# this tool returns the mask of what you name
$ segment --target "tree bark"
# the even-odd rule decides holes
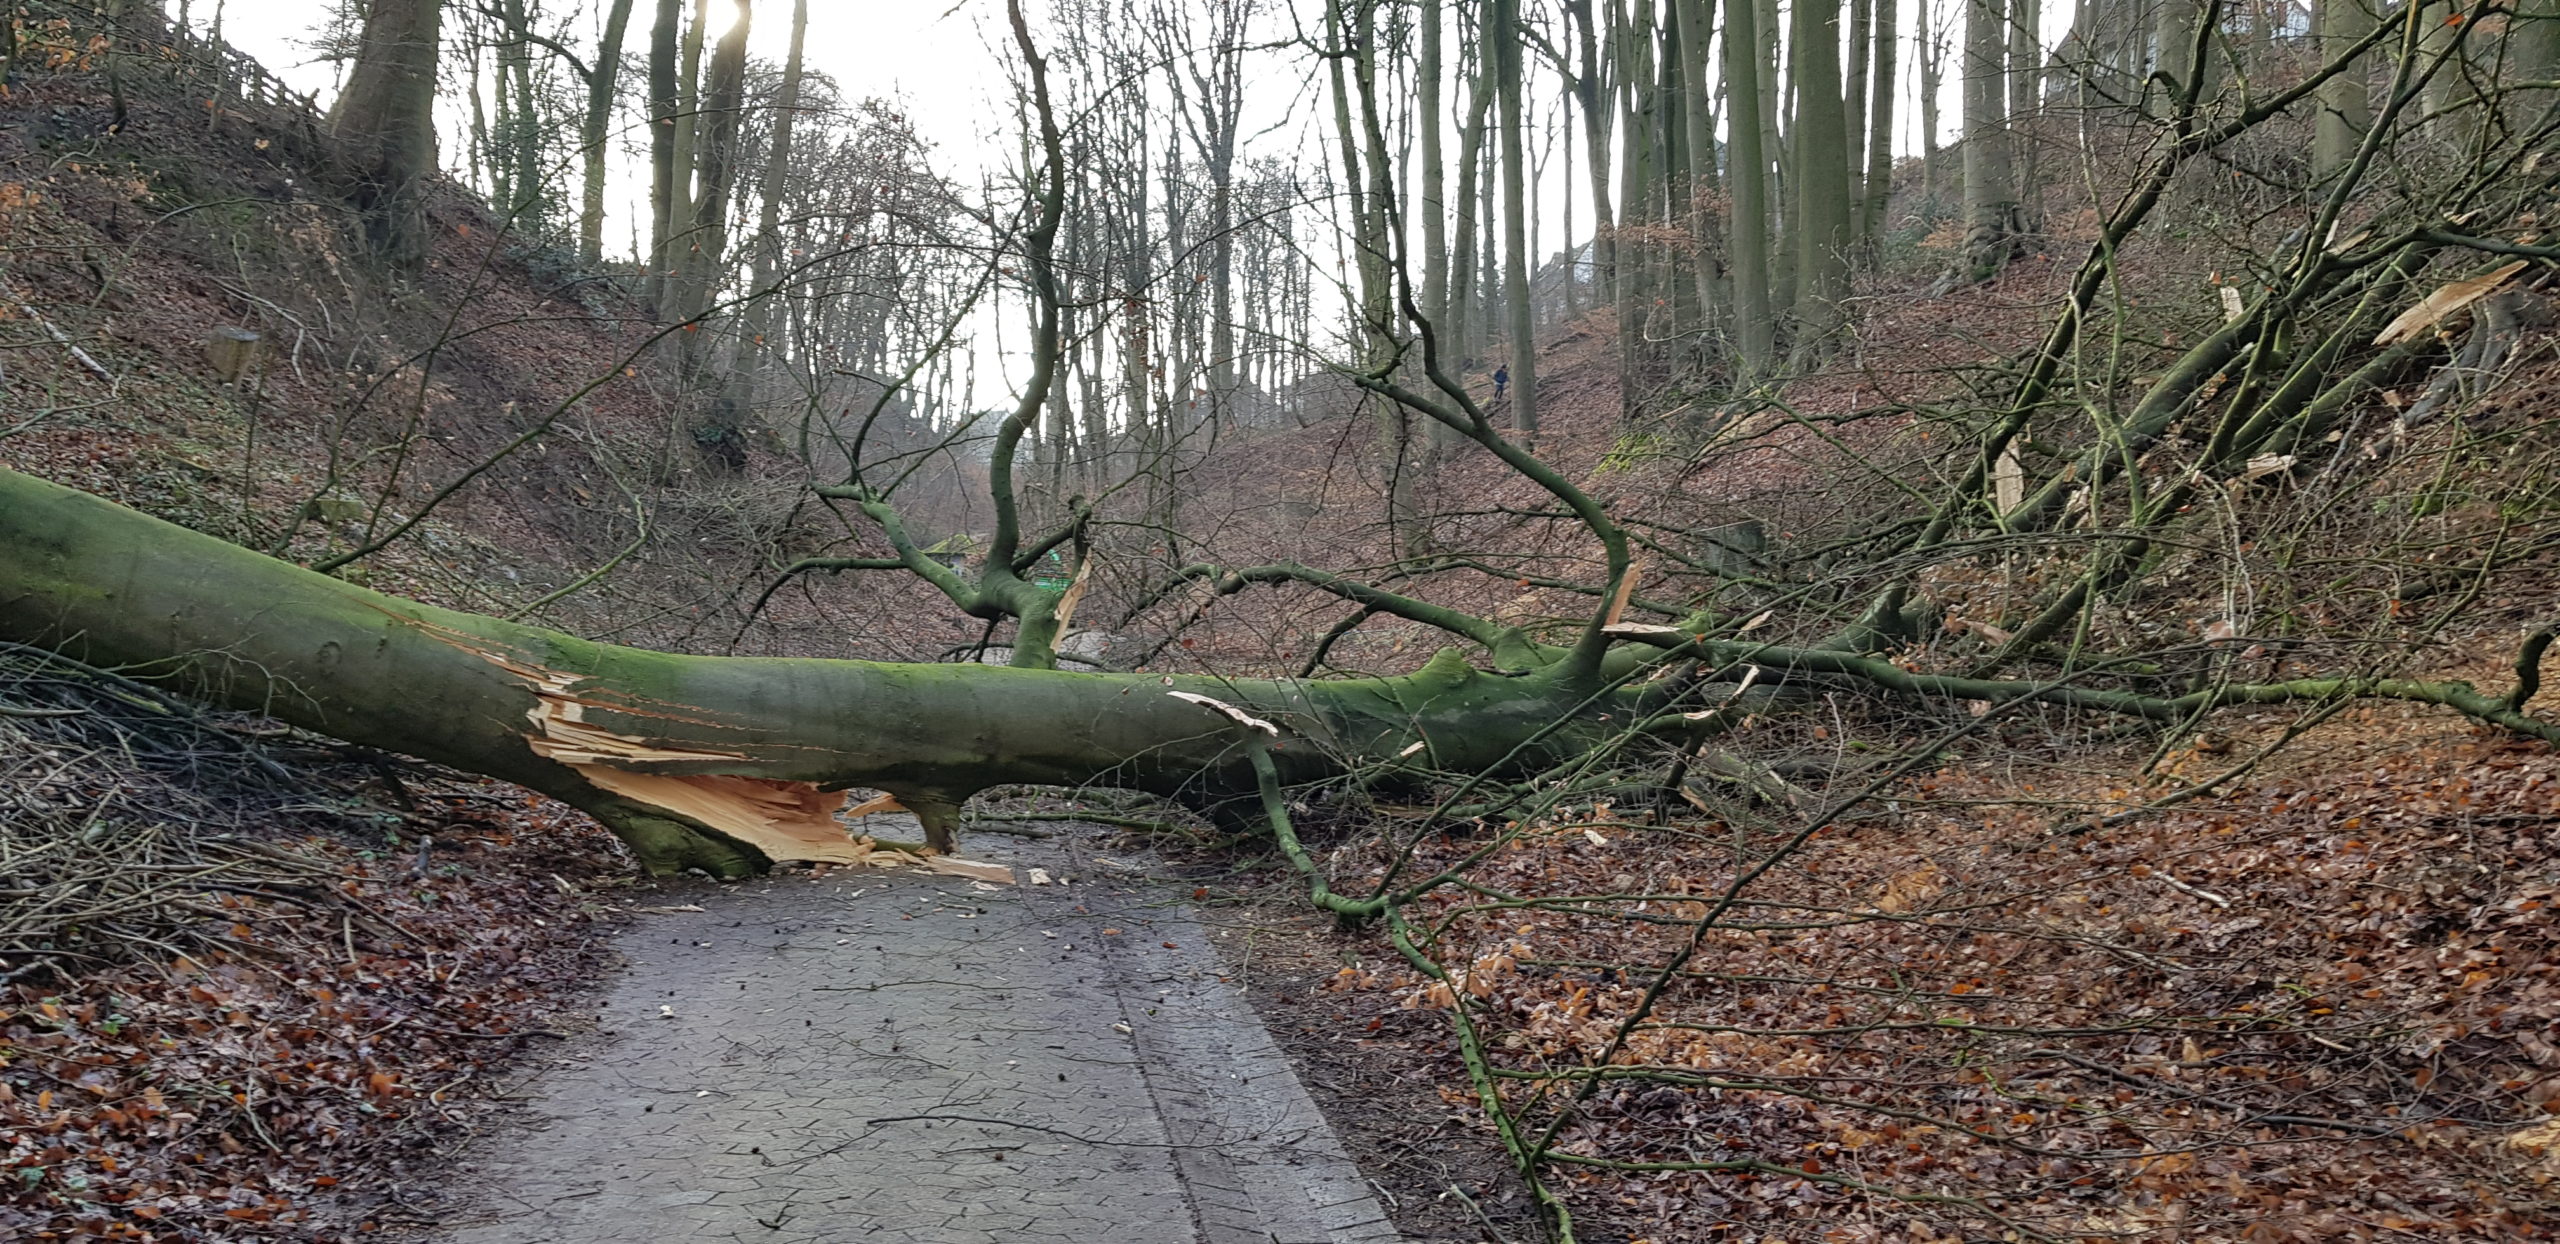
[[[1707,83],[1712,71],[1710,50],[1715,0],[1678,0],[1680,74],[1689,174],[1680,188],[1679,214],[1693,241],[1692,271],[1703,331],[1718,327],[1721,274],[1714,237],[1715,221],[1706,204],[1718,181],[1712,98]]]
[[[2011,160],[2006,111],[2006,4],[2001,0],[1968,0],[1963,77],[1963,166],[1966,233],[1963,266],[1967,279],[1978,282],[1995,277],[2014,252],[2019,225],[2019,208]]]
[[[590,268],[601,263],[607,165],[607,146],[621,67],[621,52],[634,0],[612,0],[600,38],[594,63],[589,72],[586,106],[581,126],[582,188],[579,227],[580,258]]]
[[[1416,122],[1419,132],[1421,169],[1420,206],[1423,254],[1422,310],[1428,328],[1435,334],[1445,333],[1449,260],[1445,170],[1443,166],[1443,0],[1422,0],[1417,20],[1420,26],[1416,87],[1418,92]]]
[[[734,0],[736,17],[715,47],[699,98],[700,115],[693,129],[694,184],[686,230],[690,242],[678,245],[684,256],[678,265],[682,317],[689,320],[709,313],[723,278],[730,202],[736,179],[736,148],[744,102],[745,50],[752,13],[750,0]],[[696,375],[707,355],[699,332],[687,334],[688,376]]]
[[[682,0],[657,0],[650,41],[647,116],[650,138],[650,195],[651,215],[648,252],[643,260],[647,275],[647,301],[654,314],[663,308],[669,271],[673,261],[671,247],[677,186],[676,140],[679,126],[678,65],[683,13]]]
[[[1565,10],[1574,27],[1580,70],[1574,76],[1574,97],[1584,125],[1587,172],[1594,215],[1593,238],[1594,300],[1614,299],[1618,249],[1610,188],[1610,153],[1613,115],[1606,98],[1604,79],[1592,17],[1592,0],[1566,0]]]
[[[2040,135],[2037,121],[2041,114],[2045,62],[2040,29],[2041,0],[2010,0],[2007,18],[2009,47],[2008,110],[2006,125],[2012,182],[2019,198],[2018,223],[2022,232],[2041,228],[2041,183],[2037,174]]]
[[[1929,0],[1917,0],[1918,41],[1915,48],[1919,58],[1919,105],[1923,166],[1923,221],[1932,225],[1939,217],[1943,183],[1941,146],[1939,142],[1945,49],[1936,9]]]
[[[771,353],[766,339],[774,324],[773,305],[780,295],[773,286],[785,264],[779,209],[791,176],[792,144],[803,79],[803,57],[809,0],[795,0],[790,41],[783,75],[775,100],[755,241],[756,249],[745,326],[739,345],[740,364],[735,370],[737,381],[751,396],[758,387],[755,378],[761,365]]]
[[[1870,62],[1875,18],[1874,0],[1850,0],[1845,47],[1848,58],[1843,71],[1843,111],[1846,121],[1848,186],[1851,198],[1853,229],[1866,193],[1865,183],[1866,167],[1864,123],[1867,113]]]
[[[1491,0],[1488,23],[1491,49],[1497,63],[1495,79],[1501,150],[1506,310],[1508,314],[1511,425],[1525,443],[1534,443],[1538,427],[1536,353],[1527,226],[1527,205],[1530,179],[1524,148],[1526,122],[1522,105],[1523,71],[1517,0]]]
[[[701,89],[701,62],[712,0],[696,0],[694,15],[685,30],[673,97],[670,190],[665,206],[664,280],[658,305],[663,315],[672,307],[672,318],[686,319],[689,295],[684,282],[700,240],[692,232],[697,179],[697,148],[702,124]]]
[[[546,216],[541,165],[542,123],[534,95],[530,17],[524,0],[504,0],[501,52],[497,63],[499,91],[509,104],[504,111],[504,143],[512,194],[500,203],[512,228],[538,230]]]
[[[1827,350],[1842,320],[1842,300],[1846,293],[1846,256],[1852,212],[1848,168],[1842,157],[1848,127],[1841,84],[1839,0],[1794,0],[1792,10],[1795,26],[1791,52],[1796,68],[1796,215],[1797,295],[1793,309],[1798,333],[1792,349],[1799,362],[1809,362]]]
[[[1867,165],[1864,177],[1864,194],[1857,229],[1861,252],[1874,262],[1885,226],[1890,202],[1893,161],[1892,143],[1897,75],[1897,0],[1874,0],[1871,108],[1868,120]]]
[[[2370,125],[2370,91],[2368,77],[2360,63],[2321,86],[2315,134],[2314,173],[2324,179],[2345,169]],[[2316,43],[2325,59],[2342,53],[2369,29],[2375,19],[2358,0],[2316,0]]]
[[[368,13],[358,55],[329,119],[335,170],[362,220],[367,238],[379,254],[397,267],[414,267],[424,261],[428,240],[419,182],[434,169],[436,144],[432,117],[440,43],[442,0],[375,0]]]
[[[1728,229],[1732,250],[1735,318],[1740,359],[1738,389],[1767,377],[1774,349],[1773,312],[1770,292],[1767,159],[1763,146],[1761,73],[1764,67],[1756,0],[1726,0],[1727,34],[1723,50],[1729,119],[1728,148],[1732,197]]]
[[[914,665],[805,659],[691,657],[607,645],[379,594],[28,476],[0,470],[0,638],[49,647],[335,737],[511,781],[587,810],[630,845],[648,871],[744,876],[778,860],[853,860],[863,852],[834,817],[849,786],[885,789],[919,814],[936,846],[948,850],[958,808],[975,792],[997,784],[1105,785],[1155,792],[1210,809],[1256,792],[1253,730],[1169,691],[1216,698],[1282,729],[1270,753],[1290,781],[1312,780],[1425,743],[1434,767],[1468,772],[1553,762],[1605,733],[1604,716],[1511,755],[1588,693],[1550,678],[1482,675],[1449,651],[1407,677],[1311,682],[1088,674],[970,665]]]

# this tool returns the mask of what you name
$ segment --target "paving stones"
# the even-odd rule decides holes
[[[1218,976],[1218,955],[1188,910],[1139,884],[1088,880],[1100,872],[1046,844],[1010,862],[1074,878],[1073,884],[989,890],[958,878],[875,872],[754,883],[697,897],[704,910],[641,917],[618,942],[631,964],[600,1009],[609,1039],[587,1058],[538,1080],[529,1126],[477,1145],[463,1178],[480,1191],[437,1238],[447,1244],[640,1244],[654,1239],[802,1244],[889,1240],[941,1244],[1055,1239],[1160,1244],[1387,1244],[1399,1238],[1248,1003]]]

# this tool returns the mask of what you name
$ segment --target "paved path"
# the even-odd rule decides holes
[[[480,1142],[469,1160],[476,1204],[437,1238],[450,1244],[651,1244],[655,1241],[911,1241],[932,1244],[1056,1239],[1150,1244],[1368,1244],[1398,1237],[1236,987],[1219,982],[1219,958],[1191,913],[1097,858],[1047,843],[1014,853],[982,836],[976,854],[1069,877],[1069,885],[1002,887],[887,870],[682,890],[657,902],[702,904],[704,911],[641,916],[619,942],[631,965],[600,1009],[608,1039],[590,1059],[538,1080],[531,1126]]]

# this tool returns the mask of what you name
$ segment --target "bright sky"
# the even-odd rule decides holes
[[[935,145],[939,171],[965,183],[974,182],[990,160],[1005,160],[1012,146],[1000,133],[1011,114],[1004,65],[1012,50],[1003,28],[1003,0],[816,0],[811,5],[807,62],[833,77],[851,98],[882,97],[904,101],[918,130]],[[331,0],[189,0],[198,23],[224,4],[224,37],[300,88],[328,93],[334,84],[331,67],[310,62],[310,32],[332,6]],[[789,0],[758,0],[751,53],[778,62],[787,50],[790,16]],[[1917,73],[1905,38],[1900,149],[1917,147],[1917,108],[1909,106],[1907,93]],[[636,0],[625,49],[635,55],[645,52],[653,0]],[[1551,171],[1544,191],[1559,201],[1545,207],[1549,253],[1558,245],[1553,232],[1566,178],[1561,169]],[[618,218],[636,204],[638,185],[619,167],[611,202]],[[1267,59],[1258,88],[1292,94],[1301,86],[1303,65],[1271,78]],[[591,46],[604,0],[586,0],[576,20],[582,42]],[[2046,0],[2048,35],[2067,19],[2067,8]],[[1535,65],[1540,96],[1552,95],[1551,70]],[[620,221],[608,233],[609,245],[629,237],[629,223]],[[1945,112],[1950,123],[1956,111],[1951,80]],[[1269,8],[1286,12],[1293,0],[1269,0]],[[459,133],[459,117],[450,117],[447,133]],[[1916,21],[1905,4],[1905,30]],[[552,0],[554,6],[579,4],[582,0]],[[468,0],[448,0],[449,10]]]
[[[936,149],[946,174],[974,181],[980,151],[1005,148],[983,143],[1011,113],[996,103],[1006,92],[1001,60],[981,39],[981,27],[1001,33],[1002,0],[925,0],[921,3],[843,3],[839,0],[813,0],[805,56],[811,66],[832,76],[852,98],[888,97],[909,103],[911,120]],[[225,39],[298,87],[328,95],[335,85],[333,67],[312,62],[309,41],[313,31],[332,6],[328,0],[229,0],[223,16]],[[787,0],[764,0],[756,5],[750,54],[779,63],[788,51],[791,7]],[[631,56],[645,55],[653,0],[636,0],[624,47]],[[589,0],[575,24],[584,46],[592,46],[605,4]],[[218,0],[190,0],[195,21],[207,22]],[[726,11],[729,0],[715,0],[716,11]]]
[[[874,97],[897,101],[933,149],[936,171],[964,185],[976,184],[992,165],[1010,160],[1015,147],[1005,130],[1013,114],[1006,69],[1011,53],[1002,0],[813,0],[806,53],[809,66],[834,78],[850,100]],[[195,21],[205,24],[220,6],[225,38],[301,89],[332,94],[336,69],[313,61],[309,41],[334,0],[189,0]],[[1314,84],[1304,52],[1262,52],[1249,78],[1247,140],[1259,151],[1294,148],[1311,174],[1325,167],[1324,110],[1299,94]],[[638,161],[616,156],[608,192],[607,251],[632,254],[636,224],[645,217],[645,188]],[[1582,196],[1583,174],[1548,163],[1539,191],[1539,249],[1550,256],[1563,246],[1560,231],[1564,195]],[[788,50],[791,0],[757,0],[750,50],[758,58],[779,63]],[[1319,0],[1266,0],[1260,40],[1287,33],[1293,8],[1301,30],[1321,29]],[[1918,116],[1908,94],[1917,75],[1910,33],[1905,33],[1898,148],[1907,154],[1917,147]],[[549,7],[573,11],[577,44],[592,47],[606,0],[549,0]],[[445,167],[455,169],[466,113],[449,95],[442,118]],[[636,0],[624,47],[634,57],[645,54],[655,0]],[[1557,85],[1551,66],[1532,63],[1538,116],[1550,116]],[[2068,20],[2062,0],[2044,0],[2048,36]],[[1950,73],[1943,114],[1952,126],[1958,84]],[[1577,211],[1576,234],[1587,236],[1591,216],[1586,202]],[[1903,5],[1903,27],[1913,33],[1918,5]],[[1009,319],[988,324],[993,340],[1008,337]],[[449,26],[468,0],[447,0]],[[715,11],[727,11],[731,0],[712,0]],[[996,369],[1014,370],[1000,357]],[[1943,0],[1928,7],[1946,13]]]

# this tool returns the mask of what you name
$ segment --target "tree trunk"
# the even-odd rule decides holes
[[[1767,160],[1762,143],[1760,76],[1765,63],[1755,0],[1726,0],[1727,30],[1724,59],[1729,118],[1728,149],[1732,198],[1728,230],[1732,249],[1735,322],[1740,356],[1737,389],[1758,382],[1769,374],[1774,348],[1769,262]]]
[[[2010,156],[2006,114],[2006,6],[2002,0],[1968,0],[1963,79],[1963,166],[1966,233],[1963,263],[1966,279],[1979,282],[1995,277],[2014,252],[2019,210]]]
[[[1470,94],[1469,115],[1460,137],[1459,176],[1455,208],[1453,249],[1445,298],[1446,323],[1435,328],[1444,334],[1453,368],[1463,371],[1476,360],[1478,339],[1472,331],[1479,292],[1476,276],[1479,261],[1480,215],[1483,166],[1482,154],[1490,109],[1489,70],[1490,56],[1480,52]]]
[[[1445,171],[1443,165],[1442,0],[1422,0],[1419,16],[1419,56],[1415,84],[1418,92],[1416,121],[1420,139],[1423,272],[1422,311],[1429,330],[1437,336],[1445,333],[1449,260]],[[1444,351],[1449,343],[1441,336],[1436,344]]]
[[[2324,84],[2320,89],[2314,151],[2315,176],[2325,179],[2345,169],[2370,125],[2369,80],[2361,61]],[[2374,19],[2358,0],[2316,0],[2316,43],[2324,60],[2342,53],[2370,28]]]
[[[1495,75],[1501,151],[1506,309],[1508,313],[1511,423],[1523,444],[1534,444],[1538,427],[1535,330],[1530,295],[1530,278],[1526,215],[1530,178],[1524,152],[1523,69],[1517,0],[1491,0],[1490,42],[1498,67]]]
[[[730,201],[736,180],[736,147],[744,100],[745,51],[752,13],[750,0],[734,0],[736,18],[717,43],[701,88],[693,149],[693,189],[686,233],[691,241],[678,247],[685,254],[679,265],[683,318],[692,319],[709,313],[723,278]],[[699,343],[687,348],[696,365],[685,374],[693,375],[707,354]],[[687,339],[698,343],[701,335],[693,332]]]
[[[1919,38],[1916,48],[1919,58],[1919,107],[1922,137],[1923,179],[1923,221],[1932,226],[1939,217],[1943,190],[1942,151],[1939,141],[1945,48],[1936,10],[1929,0],[1919,0],[1916,12]]]
[[[499,90],[513,93],[506,114],[509,120],[505,145],[514,195],[500,204],[513,228],[539,230],[545,217],[541,155],[543,128],[533,91],[530,20],[524,0],[505,0],[502,55],[499,61]]]
[[[1769,201],[1771,213],[1770,281],[1774,314],[1784,314],[1795,302],[1795,270],[1792,248],[1786,231],[1793,227],[1796,172],[1789,143],[1793,136],[1785,104],[1793,85],[1782,77],[1780,54],[1785,41],[1778,0],[1756,0],[1757,27],[1764,44],[1759,73],[1763,153],[1769,162]],[[1792,65],[1793,50],[1788,48],[1787,73],[1797,72]]]
[[[744,331],[741,336],[733,382],[752,395],[760,386],[754,378],[771,352],[766,339],[775,321],[771,309],[780,296],[773,286],[786,263],[780,224],[781,201],[791,177],[792,144],[802,84],[804,45],[808,13],[808,0],[795,0],[791,36],[783,77],[776,96],[755,241],[756,250]]]
[[[1680,215],[1693,241],[1692,271],[1701,316],[1700,329],[1712,331],[1720,325],[1718,302],[1721,275],[1714,243],[1715,219],[1706,206],[1718,181],[1712,100],[1707,83],[1711,75],[1711,39],[1715,0],[1679,0],[1680,72],[1684,128],[1687,137],[1689,176],[1681,186]]]
[[[703,120],[700,97],[702,52],[712,0],[696,0],[694,14],[685,32],[675,85],[672,134],[670,191],[665,207],[665,283],[660,308],[678,320],[688,317],[689,294],[684,283],[700,241],[692,232],[697,181],[697,150]]]
[[[1847,60],[1843,73],[1843,111],[1846,121],[1848,185],[1852,207],[1853,232],[1866,192],[1864,181],[1867,167],[1864,128],[1867,110],[1870,59],[1875,17],[1873,0],[1850,0],[1846,37]]]
[[[1593,244],[1594,300],[1614,298],[1618,250],[1610,190],[1610,153],[1613,115],[1605,96],[1603,75],[1589,0],[1566,0],[1566,11],[1573,24],[1578,46],[1579,72],[1574,75],[1574,97],[1582,116],[1587,157],[1586,166],[1594,215]]]
[[[647,119],[650,137],[650,193],[651,215],[648,252],[643,258],[647,276],[647,301],[654,314],[663,310],[669,270],[673,260],[671,248],[677,186],[676,140],[679,126],[678,62],[683,12],[682,0],[657,0],[650,44]]]
[[[1651,57],[1652,0],[1639,0],[1633,13],[1621,13],[1612,37],[1623,148],[1618,199],[1621,241],[1617,249],[1615,291],[1622,415],[1634,415],[1649,358],[1646,345],[1652,321],[1643,313],[1652,295],[1654,247],[1631,242],[1659,219],[1661,207],[1657,76]]]
[[[2023,232],[2041,228],[2041,184],[2037,174],[2040,134],[2037,121],[2040,116],[2045,65],[2040,28],[2041,0],[2010,0],[2008,16],[2009,61],[2007,133],[2012,183],[2019,197],[2018,223]]]
[[[511,781],[587,810],[630,844],[648,871],[746,875],[775,860],[852,860],[862,853],[833,816],[853,785],[887,790],[920,815],[937,845],[948,850],[958,807],[977,791],[999,784],[1103,785],[1156,792],[1207,809],[1255,793],[1258,733],[1171,691],[1225,701],[1287,732],[1267,754],[1288,781],[1310,780],[1394,757],[1419,739],[1440,769],[1514,771],[1569,756],[1608,728],[1570,729],[1508,756],[1589,692],[1549,678],[1480,675],[1451,650],[1407,677],[1308,682],[1067,673],[973,665],[912,665],[806,659],[694,657],[617,647],[381,595],[30,477],[0,470],[0,638],[56,648],[85,662],[139,670],[221,704],[269,714],[320,733]]]
[[[587,101],[581,127],[582,187],[579,232],[581,262],[592,268],[601,262],[607,165],[607,147],[621,64],[621,50],[634,0],[612,0],[588,77]]]
[[[424,261],[428,240],[419,183],[435,166],[435,137],[432,117],[440,42],[441,0],[375,0],[368,13],[357,58],[329,119],[334,169],[361,216],[368,242],[394,266],[413,267]]]
[[[1792,350],[1800,363],[1808,363],[1827,351],[1842,322],[1842,300],[1846,293],[1846,260],[1852,205],[1843,151],[1848,127],[1841,85],[1839,0],[1794,0],[1792,10],[1795,26],[1791,53],[1796,69],[1796,215],[1797,295],[1793,310],[1799,331]]]
[[[2174,84],[2172,96],[2183,96],[2191,92],[2198,103],[2205,101],[2209,95],[2204,85],[2212,71],[2209,43],[2204,64],[2198,64],[2195,43],[2206,9],[2203,0],[2161,0],[2155,37],[2157,71]]]
[[[1868,120],[1867,165],[1863,180],[1865,193],[1859,216],[1857,231],[1861,252],[1872,262],[1876,261],[1890,203],[1893,162],[1892,148],[1898,45],[1896,0],[1874,0],[1871,109]]]

